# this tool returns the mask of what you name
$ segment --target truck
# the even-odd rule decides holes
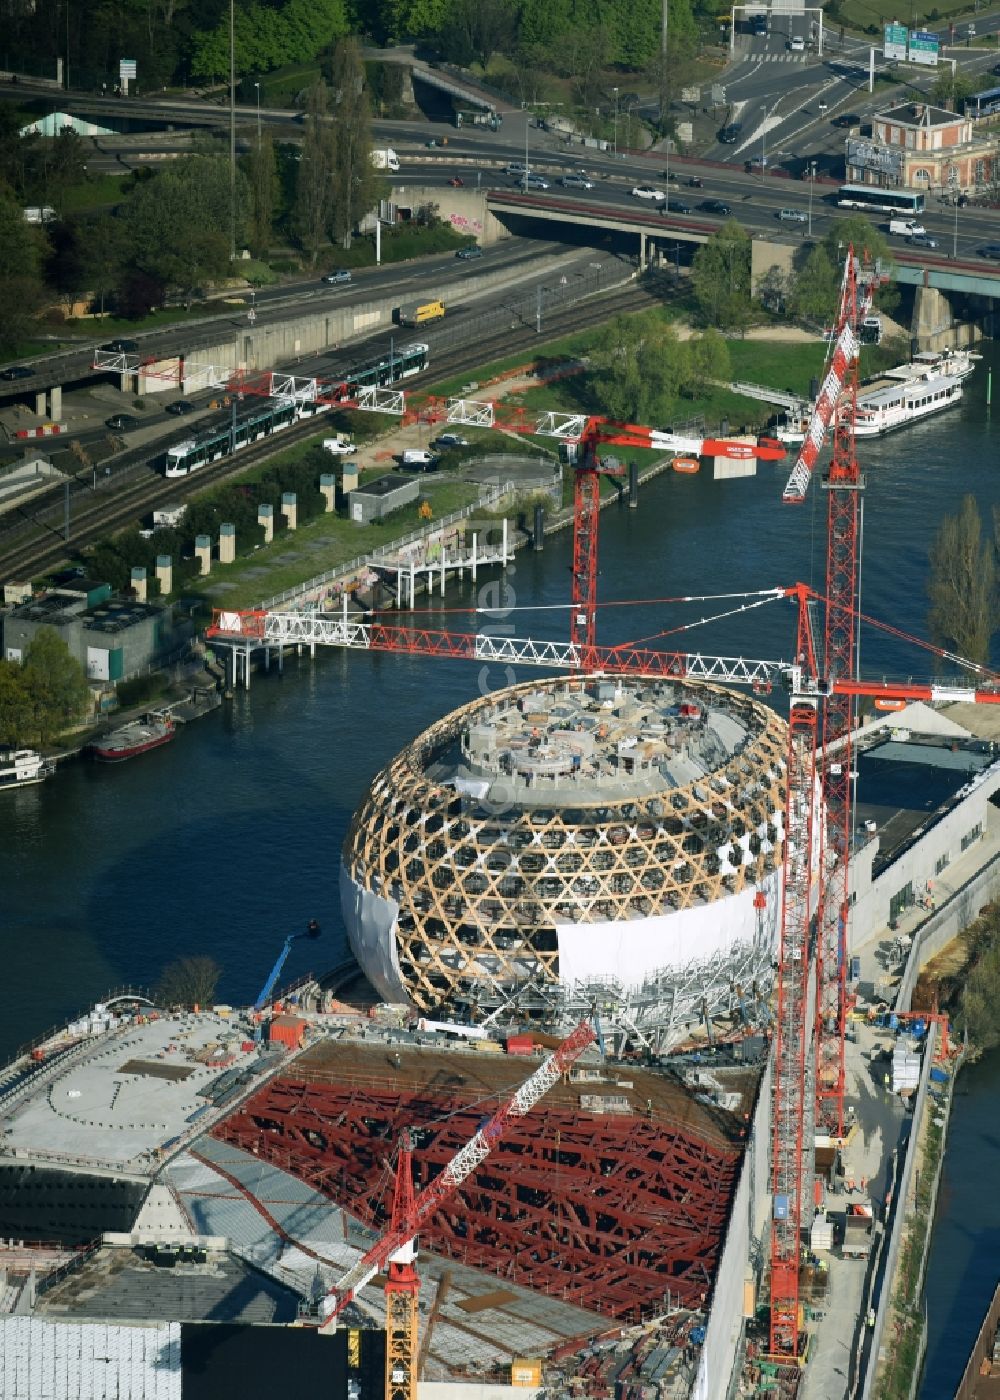
[[[333,455],[351,455],[357,452],[356,444],[343,436],[339,435],[333,438],[324,438],[322,445],[324,450]]]
[[[454,126],[459,129],[466,127],[479,127],[498,131],[502,125],[504,115],[492,109],[487,110],[467,109],[456,109],[453,116]]]
[[[393,148],[385,148],[371,149],[371,163],[376,170],[386,170],[397,174],[400,169],[399,159]]]
[[[423,303],[411,303],[395,308],[393,312],[393,321],[402,326],[418,326],[442,318],[445,314],[445,305],[441,300],[436,299]]]
[[[857,1204],[850,1204],[845,1214],[844,1232],[842,1251],[844,1257],[864,1258],[870,1253],[872,1241],[873,1213],[870,1207]]]

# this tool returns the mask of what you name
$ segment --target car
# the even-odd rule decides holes
[[[438,463],[437,455],[426,449],[405,449],[401,455],[399,464],[405,469],[414,469],[428,471],[436,470]]]
[[[509,176],[524,176],[527,172],[525,165],[519,162],[509,162],[506,168],[505,173]]]
[[[177,416],[181,416],[189,414],[195,411],[195,406],[187,400],[179,399],[170,403],[165,406],[165,411],[170,414]]]
[[[777,212],[777,220],[785,222],[806,223],[808,218],[807,213],[801,210],[790,208],[783,208]]]
[[[349,283],[352,281],[352,274],[350,270],[341,268],[335,269],[323,276],[322,281],[327,284],[331,285]]]
[[[700,176],[692,175],[684,182],[688,188],[703,188],[703,180]]]
[[[461,260],[470,260],[479,258],[484,255],[484,251],[478,244],[471,244],[456,251],[455,257]]]
[[[439,451],[443,451],[457,447],[464,447],[469,445],[469,439],[463,435],[456,433],[446,432],[441,434],[431,443],[431,447]]]
[[[521,188],[530,189],[549,190],[549,181],[543,176],[531,173],[527,173],[521,179],[519,183]]]
[[[111,415],[106,421],[106,426],[113,431],[129,431],[139,426],[138,420],[134,416],[124,413]]]
[[[660,212],[666,215],[673,214],[690,215],[693,211],[691,206],[682,200],[674,198],[660,208]]]
[[[100,346],[101,351],[116,353],[122,353],[137,352],[139,348],[138,342],[132,339],[117,338]]]
[[[757,37],[766,36],[769,31],[767,15],[757,15],[751,18],[751,34]]]
[[[801,36],[792,36],[788,43],[788,48],[790,52],[796,52],[800,53],[805,51],[805,39]]]
[[[993,260],[1000,260],[1000,243],[996,242],[992,242],[981,246],[977,250],[978,256]]]
[[[847,112],[839,115],[832,119],[831,125],[837,128],[844,129],[861,125],[862,119],[858,114]]]
[[[739,140],[742,128],[740,123],[731,123],[722,128],[718,133],[717,138],[720,144],[736,144]]]
[[[909,236],[908,241],[911,245],[931,249],[936,249],[940,246],[938,238],[926,232],[921,233],[915,232]]]
[[[712,213],[724,217],[729,217],[732,213],[732,209],[730,205],[721,200],[711,199],[712,200],[703,201],[699,207],[706,212]]]
[[[916,234],[922,235],[926,233],[925,227],[916,219],[903,216],[893,216],[889,218],[888,233],[892,236],[908,238]]]
[[[465,183],[462,177],[455,175],[448,179],[448,185],[455,188],[463,188]]]
[[[560,182],[563,188],[573,188],[589,190],[593,188],[593,181],[585,174],[581,172],[579,173],[571,173],[563,176]]]
[[[665,200],[666,196],[664,191],[653,186],[649,185],[637,185],[631,189],[631,195],[636,198],[661,202]]]
[[[19,365],[8,366],[0,370],[0,379],[11,381],[31,377],[36,373],[33,369],[27,366]]]

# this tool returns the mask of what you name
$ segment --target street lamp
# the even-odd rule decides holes
[[[617,158],[617,133],[618,111],[618,99],[619,87],[613,86],[614,104],[613,148],[614,157]]]
[[[256,92],[257,114],[257,144],[259,152],[261,145],[261,119],[260,96],[260,83],[255,81],[254,85]]]
[[[958,228],[958,205],[959,187],[958,168],[954,164],[949,166],[948,173],[948,181],[954,206],[953,243],[953,258],[957,258]]]
[[[812,237],[812,218],[813,196],[814,183],[816,170],[816,162],[812,161],[809,166],[809,194],[808,217],[808,235]]]

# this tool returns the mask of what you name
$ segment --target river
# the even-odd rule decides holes
[[[429,722],[505,678],[464,663],[401,656],[324,654],[254,679],[252,690],[181,732],[172,745],[117,769],[74,762],[41,787],[3,795],[0,804],[0,941],[7,998],[0,1027],[0,1057],[123,982],[148,986],[171,957],[208,953],[224,968],[219,997],[244,1004],[256,995],[286,935],[318,917],[324,940],[295,948],[286,976],[337,962],[346,947],[338,905],[338,858],[350,816],[377,770]],[[788,466],[763,463],[756,477],[729,482],[667,473],[643,489],[639,511],[614,506],[602,516],[600,597],[606,603],[752,591],[804,580],[823,587],[825,496],[815,485],[805,506],[787,507],[779,500]],[[975,494],[988,529],[1000,500],[998,436],[985,404],[985,367],[980,367],[960,407],[886,440],[865,445],[864,611],[918,636],[925,631],[927,550],[942,517],[967,493]],[[517,610],[501,623],[517,635],[565,636],[572,539],[567,531],[549,540],[543,554],[521,553],[509,574],[504,603]],[[961,1219],[951,1257],[967,1291],[953,1311],[978,1322],[995,1280],[972,1273],[973,1225],[994,1202],[985,1184],[1000,1175],[1000,1144],[989,1138],[949,1186]],[[679,649],[765,657],[791,656],[795,617],[789,602],[772,602],[693,632],[673,632],[666,644]],[[732,611],[737,599],[683,607],[634,602],[602,610],[599,635],[604,642],[646,638],[693,618]],[[925,658],[897,639],[866,629],[861,643],[864,670],[927,675]],[[957,1101],[955,1143],[965,1114],[980,1117],[996,1102],[997,1067],[968,1076],[969,1098]],[[470,584],[427,606],[433,618],[460,631],[474,626],[460,611],[474,600]],[[1000,350],[988,349],[1000,392]]]

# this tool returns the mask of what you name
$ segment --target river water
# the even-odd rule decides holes
[[[335,963],[346,948],[338,906],[338,858],[350,816],[377,770],[430,721],[506,678],[467,663],[398,656],[328,654],[288,664],[284,676],[255,677],[251,691],[186,729],[167,748],[119,768],[73,763],[44,785],[0,799],[0,947],[6,992],[0,1026],[0,1058],[121,983],[150,984],[166,961],[183,953],[208,953],[223,967],[220,998],[243,1003],[255,997],[286,935],[318,917],[325,933],[321,944],[298,945],[285,969],[287,977]],[[614,506],[602,516],[600,594],[602,602],[601,641],[637,640],[738,606],[736,599],[677,607],[631,601],[754,591],[805,580],[823,588],[825,496],[815,485],[805,506],[787,507],[779,499],[788,467],[763,463],[756,477],[731,481],[667,474],[643,489],[639,511]],[[972,491],[989,528],[1000,494],[998,435],[985,404],[985,367],[979,369],[960,408],[862,450],[869,483],[865,498],[863,610],[907,632],[924,633],[927,549],[942,517]],[[548,541],[543,554],[521,553],[508,576],[503,603],[515,609],[500,625],[517,635],[566,636],[571,540],[568,531]],[[994,1282],[982,1277],[983,1307],[972,1281],[973,1223],[995,1202],[1000,1145],[992,1138],[948,1177],[941,1239],[952,1238],[951,1209],[961,1218],[951,1256],[967,1293],[954,1315],[978,1320]],[[792,654],[795,617],[790,603],[771,603],[693,631],[671,632],[671,648],[775,658]],[[867,630],[862,641],[863,669],[925,676],[930,668],[921,654],[894,638]],[[966,1116],[979,1122],[997,1101],[997,1068],[968,1076],[969,1097],[958,1100],[953,1143],[959,1142]],[[468,631],[474,620],[458,611],[474,602],[469,583],[427,606],[441,624]],[[480,578],[480,603],[492,605],[497,595]],[[1000,394],[1000,351],[988,351]]]

